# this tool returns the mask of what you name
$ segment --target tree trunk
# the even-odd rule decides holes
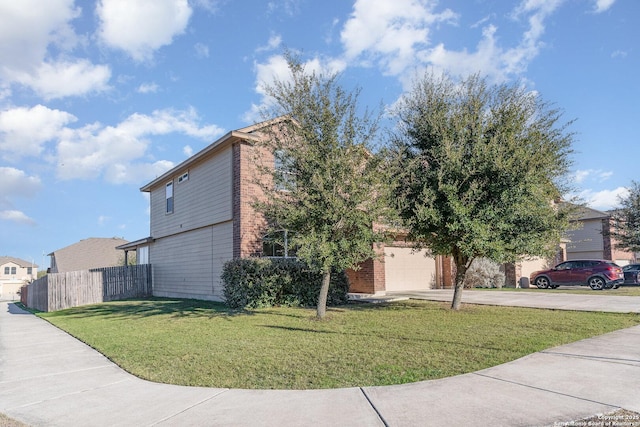
[[[322,285],[321,287],[318,299],[317,308],[317,318],[320,319],[324,318],[326,314],[326,310],[328,294],[330,282],[330,278],[331,270],[329,269],[325,271],[324,270],[323,275]]]
[[[468,257],[464,255],[457,250],[455,250],[453,255],[456,268],[456,278],[455,283],[454,294],[451,307],[452,310],[459,310],[461,303],[464,280],[467,270],[472,260]]]

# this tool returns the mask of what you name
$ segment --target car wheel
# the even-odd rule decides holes
[[[534,282],[535,286],[536,286],[540,289],[547,289],[550,285],[550,284],[549,280],[545,277],[537,277]]]
[[[600,277],[596,276],[589,279],[588,283],[592,290],[600,290],[604,289],[606,284],[604,280]]]

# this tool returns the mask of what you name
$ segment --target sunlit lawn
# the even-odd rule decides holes
[[[151,300],[112,302],[39,315],[89,344],[131,373],[152,381],[186,385],[231,388],[306,389],[397,384],[445,377],[474,371],[506,362],[536,351],[640,323],[640,316],[632,314],[612,314],[464,305],[461,311],[450,311],[448,303],[411,301],[389,304],[355,304],[329,310],[327,320],[317,321],[313,309],[279,308],[235,312],[218,303],[189,300],[155,299]]]

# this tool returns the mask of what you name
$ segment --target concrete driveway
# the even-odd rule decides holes
[[[606,291],[592,291],[594,294],[570,294],[562,292],[563,287],[550,292],[525,292],[491,291],[464,289],[462,295],[462,303],[536,308],[565,310],[592,311],[628,313],[640,313],[640,296],[624,296],[606,295]],[[446,301],[451,302],[453,298],[453,290],[449,289],[439,290],[418,291],[410,292],[389,292],[386,296],[374,297],[380,299],[388,298],[397,299],[410,298],[437,301]]]

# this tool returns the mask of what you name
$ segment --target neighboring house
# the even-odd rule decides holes
[[[129,242],[120,238],[112,238],[92,238],[84,239],[76,243],[53,252],[49,254],[51,261],[48,273],[60,273],[121,265],[123,264],[123,253],[115,248]]]
[[[539,258],[532,258],[505,267],[507,286],[521,285],[523,280],[527,281],[530,274],[535,271],[550,268],[564,261],[578,259],[602,259],[611,260],[622,266],[635,262],[637,258],[637,254],[616,248],[616,241],[610,234],[612,223],[611,214],[587,207],[579,206],[576,211],[570,227],[561,243],[557,254],[553,259],[547,260]]]
[[[636,260],[636,254],[617,248],[615,239],[611,237],[610,232],[612,225],[611,214],[586,207],[580,207],[576,215],[576,219],[572,222],[574,227],[566,233],[568,241],[566,249],[566,260],[581,259],[602,259],[611,260],[622,266],[629,264]]]
[[[271,122],[259,124],[232,131],[140,189],[150,194],[150,237],[118,247],[126,251],[136,251],[140,263],[140,253],[147,254],[145,260],[153,265],[153,292],[155,296],[190,298],[210,300],[224,300],[223,289],[220,277],[224,262],[234,258],[257,256],[283,256],[282,251],[274,250],[272,241],[265,234],[264,218],[254,210],[253,203],[261,193],[255,182],[258,172],[255,161],[257,155],[276,166],[276,160],[272,153],[257,148],[254,143],[262,137],[260,131]],[[399,242],[391,247],[379,246],[378,250],[386,255],[385,262],[369,260],[360,271],[349,273],[353,292],[379,293],[391,290],[427,289],[442,282],[442,276],[439,272],[439,262],[421,252],[415,253],[405,244]]]
[[[31,261],[26,261],[18,258],[7,256],[0,256],[0,300],[15,300],[19,299],[18,292],[21,286],[36,279],[38,266]]]

